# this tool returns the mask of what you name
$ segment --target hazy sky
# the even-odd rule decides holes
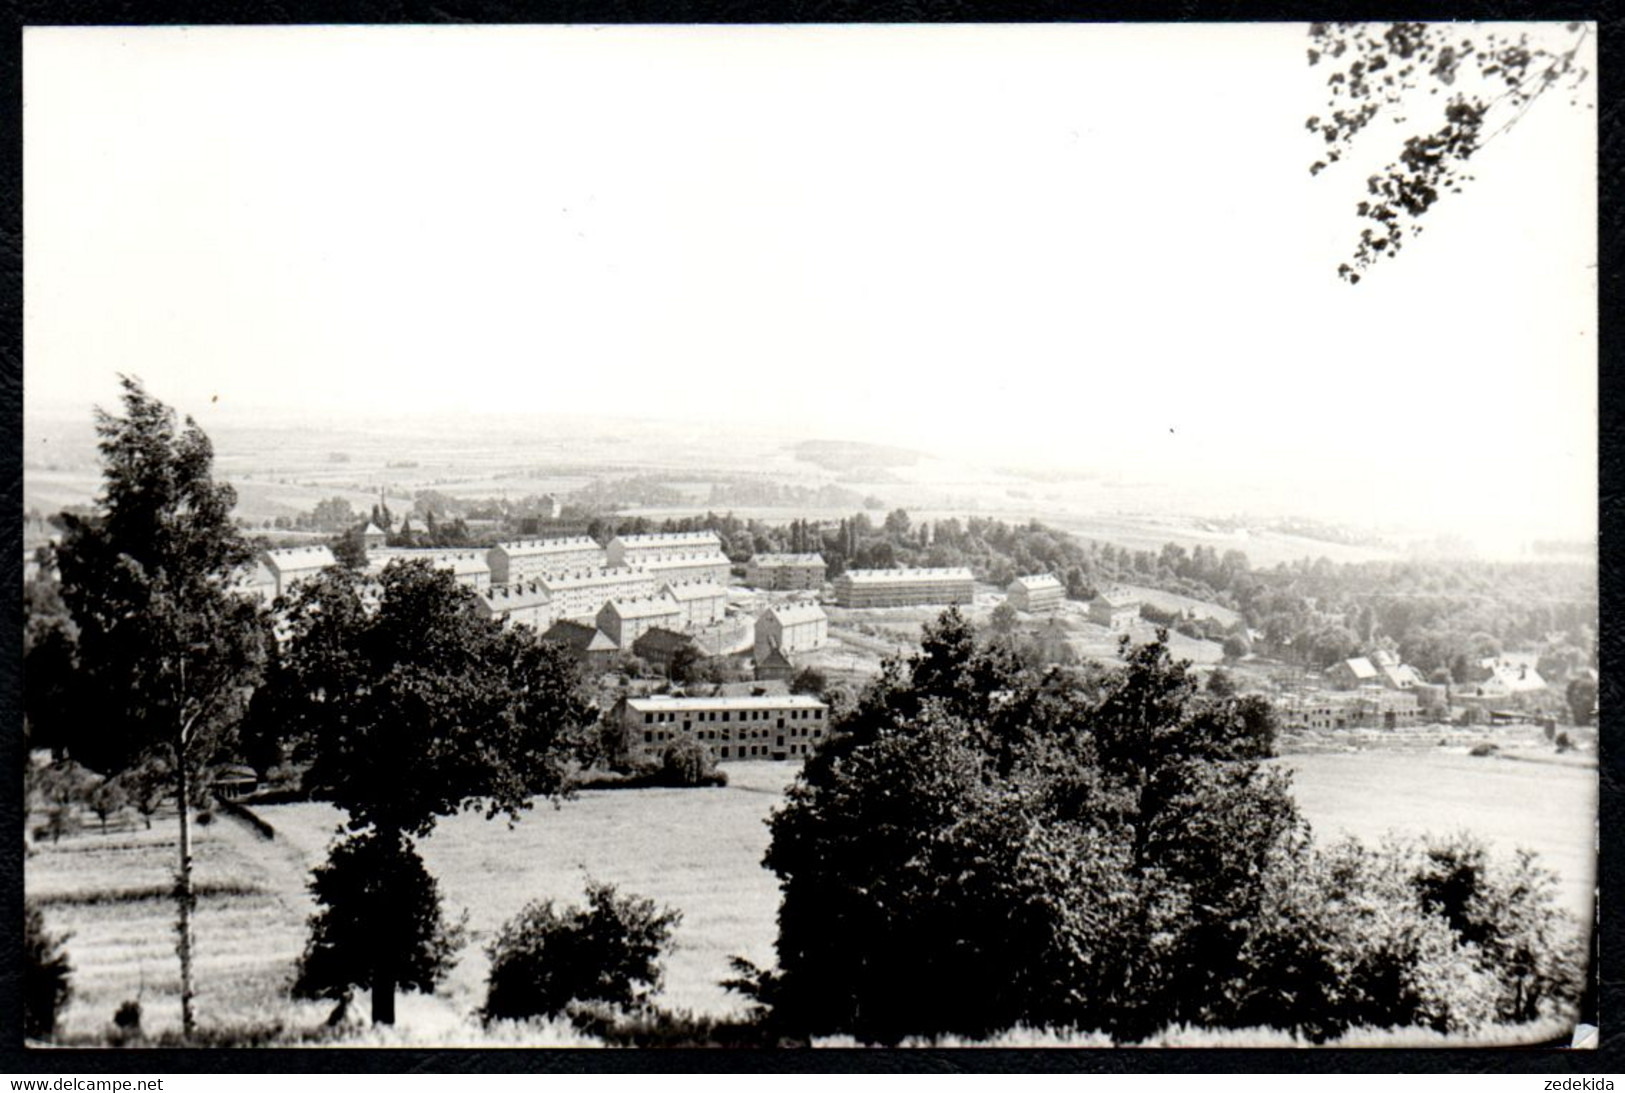
[[[1427,233],[1352,289],[1334,275],[1353,242],[1365,168],[1356,163],[1311,180],[1316,147],[1302,120],[1322,108],[1321,71],[1307,67],[1303,26],[32,29],[25,34],[25,405],[112,403],[120,369],[199,417],[298,410],[318,417],[456,411],[633,413],[713,422],[782,420],[793,433],[1005,450],[1014,458],[1223,481],[1236,475],[1347,502],[1351,518],[1507,523],[1560,535],[1590,532],[1595,510],[1595,115],[1554,94],[1475,160],[1477,181],[1430,212]]]

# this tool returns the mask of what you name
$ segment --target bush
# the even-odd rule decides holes
[[[719,771],[709,749],[699,742],[686,738],[680,738],[667,744],[661,755],[657,784],[674,787],[691,787],[727,785],[727,776]]]
[[[572,906],[558,911],[551,900],[530,903],[504,926],[487,950],[491,964],[482,1019],[486,1021],[565,1015],[573,1003],[599,1003],[628,1010],[641,1008],[660,987],[662,974],[659,962],[682,915],[673,909],[657,910],[652,900],[619,894],[612,884],[588,883],[586,908]]]
[[[71,978],[72,966],[63,947],[68,936],[53,936],[46,931],[41,910],[30,904],[25,909],[25,957],[23,981],[24,1037],[37,1040],[49,1040],[55,1033],[60,1016],[72,994]]]

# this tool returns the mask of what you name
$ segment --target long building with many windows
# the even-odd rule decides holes
[[[620,699],[609,715],[620,722],[632,747],[657,753],[674,740],[691,739],[708,748],[716,760],[759,759],[781,760],[806,758],[825,738],[828,731],[828,707],[815,697],[795,695],[764,695],[743,697],[697,697],[654,696]]]
[[[822,587],[826,576],[826,563],[821,554],[815,553],[756,554],[747,565],[746,583],[752,587],[768,590],[815,590]]]
[[[593,621],[604,604],[612,599],[632,599],[652,597],[656,591],[656,581],[647,571],[633,567],[596,567],[588,569],[556,572],[535,578],[552,598],[554,618]]]
[[[963,567],[943,568],[909,568],[849,570],[834,580],[837,602],[842,608],[852,608],[971,603],[974,595],[974,579],[970,570]]]
[[[588,535],[538,539],[499,543],[486,553],[493,584],[518,583],[554,572],[606,567],[608,563],[607,551]]]
[[[645,559],[722,554],[722,543],[716,533],[711,531],[620,535],[612,539],[607,548],[609,565],[641,565]]]

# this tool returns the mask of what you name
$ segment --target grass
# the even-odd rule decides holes
[[[728,787],[584,793],[556,808],[542,802],[512,827],[468,813],[442,822],[421,849],[455,919],[466,910],[472,937],[449,979],[433,997],[401,995],[396,1030],[325,1029],[328,1004],[292,1002],[287,991],[314,906],[306,890],[310,868],[322,860],[342,815],[327,805],[303,803],[256,808],[278,831],[270,843],[224,817],[199,831],[197,945],[200,1020],[220,1038],[232,1028],[286,1042],[372,1046],[577,1046],[585,1040],[565,1025],[480,1028],[467,1016],[482,1003],[487,961],[483,948],[500,925],[535,898],[580,902],[589,875],[683,911],[659,1005],[719,1020],[740,1016],[747,1003],[719,986],[735,953],[761,966],[773,964],[779,887],[760,863],[768,844],[767,817],[797,769],[788,763],[727,763]],[[1364,839],[1470,829],[1503,855],[1527,845],[1562,876],[1562,903],[1576,914],[1589,917],[1597,774],[1593,767],[1521,763],[1418,748],[1410,752],[1313,753],[1286,757],[1301,806],[1322,840],[1348,832]],[[148,1035],[159,1041],[180,1024],[172,905],[165,899],[120,897],[168,888],[174,866],[174,820],[167,816],[149,833],[124,829],[101,835],[92,827],[57,844],[42,844],[25,864],[26,891],[44,899],[48,929],[67,933],[75,990],[63,1031],[70,1043],[106,1043],[115,1007],[140,995]],[[1154,1041],[1172,1046],[1289,1045],[1289,1033],[1170,1030]],[[1100,1035],[1014,1030],[990,1042],[997,1046],[1098,1046]],[[1444,1042],[1428,1033],[1366,1031],[1345,1036],[1346,1045]],[[1474,1042],[1535,1042],[1563,1032],[1499,1029]],[[353,1005],[352,1023],[366,1015],[364,995]]]

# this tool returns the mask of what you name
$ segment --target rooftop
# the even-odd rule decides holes
[[[630,619],[669,616],[679,613],[679,609],[674,601],[666,597],[630,599],[612,599],[602,608],[614,613],[623,619]]]
[[[755,555],[751,560],[751,564],[761,567],[814,565],[824,566],[826,562],[820,553],[778,553]]]
[[[694,600],[726,597],[726,590],[721,586],[713,582],[694,582],[679,581],[666,583],[662,587],[661,592],[680,602]]]
[[[574,536],[513,541],[500,543],[493,549],[500,550],[511,557],[540,554],[572,552],[588,549],[602,550],[603,548],[589,536]]]
[[[1051,573],[1016,577],[1012,583],[1021,587],[1030,592],[1053,588],[1059,589],[1063,587],[1062,582]]]
[[[628,706],[639,712],[673,712],[688,709],[721,710],[794,709],[827,709],[826,704],[814,697],[802,695],[788,695],[685,697],[663,695],[626,699]]]
[[[827,619],[827,615],[817,603],[787,603],[770,606],[763,614],[774,616],[781,624],[788,625],[813,621],[822,621]]]
[[[964,567],[945,567],[937,568],[854,569],[845,571],[843,577],[855,583],[877,583],[901,580],[974,580],[971,571]]]

